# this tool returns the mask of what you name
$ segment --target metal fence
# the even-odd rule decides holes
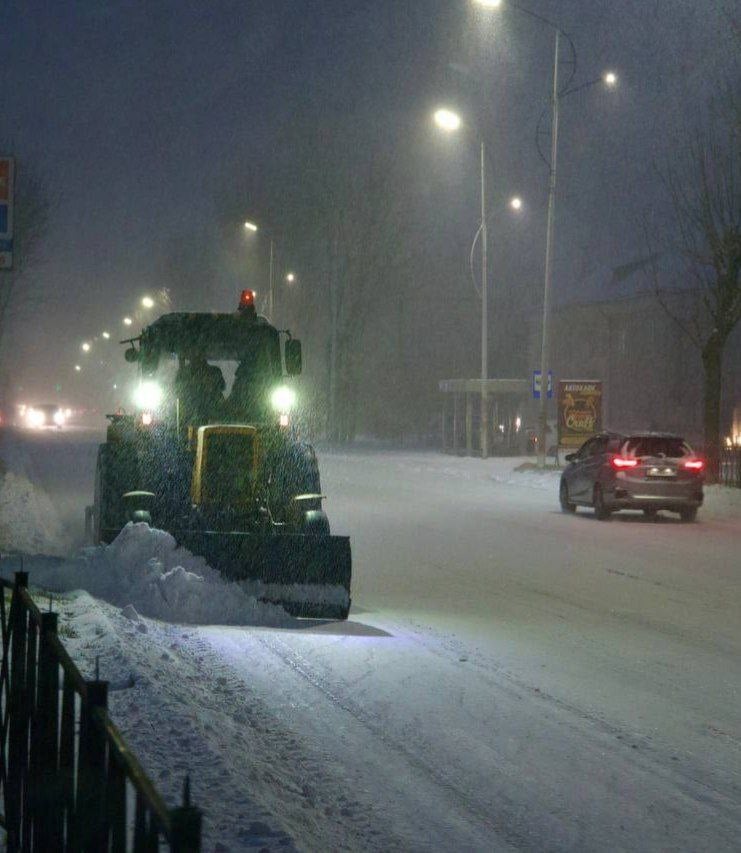
[[[28,573],[16,572],[14,584],[0,577],[0,627],[2,635],[2,661],[0,665],[0,786],[4,808],[0,823],[5,828],[8,851],[82,851],[86,853],[101,851],[157,851],[163,843],[177,853],[200,851],[201,812],[190,804],[189,783],[186,779],[183,806],[169,810],[112,722],[107,709],[108,682],[99,680],[84,680],[57,635],[58,613],[40,611],[27,591]],[[6,592],[13,591],[8,612]]]
[[[736,446],[721,449],[719,463],[719,482],[725,485],[741,488],[741,447]]]

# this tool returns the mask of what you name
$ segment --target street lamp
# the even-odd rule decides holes
[[[131,317],[126,316],[127,317],[124,317],[122,323],[126,326],[130,326],[134,323]]]
[[[148,296],[144,296],[141,300],[141,304],[143,308],[148,309],[152,309],[155,305],[155,301],[152,297]]]
[[[608,88],[614,88],[618,82],[617,74],[613,71],[606,71],[601,78],[587,82],[575,87],[570,86],[574,71],[563,88],[559,89],[560,38],[562,34],[569,40],[575,60],[576,56],[573,42],[554,22],[523,7],[512,4],[516,10],[552,28],[555,32],[553,84],[551,96],[551,152],[550,161],[546,161],[549,168],[549,185],[547,215],[542,320],[541,354],[540,367],[541,383],[539,413],[538,452],[538,467],[545,468],[547,436],[547,420],[549,341],[549,320],[550,298],[552,286],[552,264],[555,221],[555,202],[557,165],[559,119],[559,107],[561,99],[568,95],[601,82]],[[479,5],[495,9],[502,4],[497,0],[473,0]]]
[[[522,199],[516,195],[515,197],[511,198],[509,204],[512,209],[519,212],[522,208]]]
[[[274,305],[274,241],[273,236],[268,234],[270,245],[269,272],[268,305],[268,317],[272,320]],[[255,233],[259,230],[257,224],[250,221],[245,221],[244,226],[246,230]]]
[[[286,276],[286,281],[289,283],[293,283],[296,281],[296,277],[294,273],[293,272],[289,272]]]
[[[613,89],[617,82],[617,75],[610,70],[600,78],[569,89],[569,81],[564,89],[559,90],[560,29],[551,24],[555,29],[555,37],[553,83],[551,98],[551,154],[549,163],[549,184],[546,231],[546,251],[545,258],[540,371],[541,381],[539,413],[538,454],[538,466],[544,469],[546,461],[547,443],[548,381],[549,343],[550,301],[552,286],[552,265],[554,237],[559,119],[559,111],[560,101],[568,95],[601,82]]]
[[[110,339],[111,336],[109,332],[107,331],[103,331],[102,333],[102,337],[107,340]]]
[[[81,345],[81,349],[86,353],[90,351],[91,347],[90,343],[84,341]]]
[[[488,408],[487,382],[488,378],[488,285],[487,262],[488,247],[486,215],[486,192],[485,143],[482,135],[480,142],[480,208],[481,258],[482,267],[481,280],[481,293],[482,303],[481,326],[481,450],[482,458],[487,458],[489,449]],[[456,132],[462,125],[460,115],[451,110],[442,107],[435,112],[433,118],[438,127],[447,132]]]

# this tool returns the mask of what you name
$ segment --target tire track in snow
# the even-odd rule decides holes
[[[731,828],[741,837],[741,819],[737,805],[741,794],[741,772],[735,774],[737,780],[732,790],[723,789],[699,775],[691,766],[692,755],[684,755],[682,762],[673,760],[667,748],[657,746],[649,736],[619,725],[583,707],[560,698],[515,675],[480,652],[469,649],[462,643],[440,633],[430,626],[426,627],[426,634],[398,624],[384,623],[383,627],[391,633],[403,634],[430,653],[451,663],[458,661],[465,655],[467,665],[478,669],[480,681],[498,690],[505,690],[515,696],[525,693],[533,700],[541,702],[562,712],[561,723],[582,735],[584,731],[579,721],[617,741],[613,747],[625,753],[625,757],[638,766],[646,773],[661,779],[666,786],[670,786],[699,805],[705,806],[711,801],[714,809],[720,812]],[[741,743],[737,742],[731,746],[740,747]]]
[[[383,825],[383,820],[349,796],[337,791],[337,781],[331,777],[326,757],[312,755],[303,748],[301,732],[287,730],[235,669],[233,664],[200,633],[203,629],[193,629],[187,642],[182,643],[179,652],[195,666],[204,678],[204,684],[217,685],[219,712],[246,732],[245,752],[250,754],[244,759],[252,767],[253,781],[261,783],[256,794],[291,832],[295,843],[308,849],[359,850],[397,850],[393,837],[376,828]],[[256,637],[245,632],[246,638],[251,641]]]
[[[259,642],[299,676],[320,692],[338,709],[350,715],[388,749],[398,756],[403,756],[408,765],[437,787],[442,789],[454,799],[457,807],[486,829],[492,836],[496,836],[508,845],[518,849],[529,848],[536,843],[536,838],[525,822],[513,818],[506,821],[497,820],[492,814],[491,806],[471,792],[464,791],[452,775],[424,760],[420,751],[413,749],[408,742],[392,736],[380,718],[376,718],[347,696],[337,684],[331,684],[304,656],[276,637],[260,637]],[[510,801],[502,804],[502,810],[512,816],[520,810],[515,803]]]

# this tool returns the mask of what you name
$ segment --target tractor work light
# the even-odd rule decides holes
[[[280,386],[273,391],[271,398],[271,402],[274,409],[281,414],[286,414],[292,409],[296,401],[296,396],[294,391],[287,386]]]
[[[146,411],[151,411],[159,406],[163,398],[163,391],[161,387],[157,382],[151,381],[142,381],[136,389],[133,397],[135,405],[139,408]]]

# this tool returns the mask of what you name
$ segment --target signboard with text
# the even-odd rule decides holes
[[[11,269],[13,264],[13,212],[14,190],[14,159],[9,157],[0,157],[0,269]]]
[[[566,448],[575,448],[581,446],[589,437],[602,430],[602,380],[560,380],[558,390],[558,446]]]

